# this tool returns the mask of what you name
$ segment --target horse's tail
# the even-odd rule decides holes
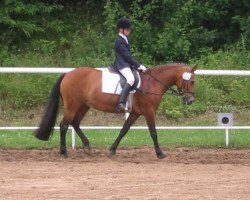
[[[45,141],[49,139],[53,131],[53,128],[55,125],[56,120],[58,111],[60,96],[60,86],[61,82],[64,77],[65,74],[63,74],[57,81],[54,86],[52,90],[43,116],[38,129],[34,132],[35,137],[41,140],[45,140]]]

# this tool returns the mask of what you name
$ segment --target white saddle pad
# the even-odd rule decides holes
[[[119,82],[120,80],[120,76],[118,74],[112,73],[107,69],[109,68],[95,68],[102,71],[102,91],[103,93],[116,94],[120,94],[122,90],[121,86]],[[140,87],[141,83],[140,76],[139,77],[139,81],[137,86],[137,90]],[[129,93],[135,93],[136,91],[134,90]]]

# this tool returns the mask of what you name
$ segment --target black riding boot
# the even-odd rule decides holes
[[[124,86],[124,87],[121,92],[118,104],[116,108],[116,111],[119,112],[125,112],[126,104],[126,100],[131,88],[130,84],[126,83]]]

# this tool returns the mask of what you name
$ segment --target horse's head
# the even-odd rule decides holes
[[[194,95],[194,90],[195,76],[194,72],[196,69],[197,65],[196,65],[192,67],[183,66],[178,72],[176,83],[176,85],[181,96],[182,96],[183,102],[184,104],[189,105],[195,100]]]

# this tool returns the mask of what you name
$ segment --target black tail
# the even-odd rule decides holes
[[[65,74],[63,74],[57,81],[54,86],[51,92],[43,117],[39,126],[39,129],[34,132],[35,137],[41,140],[48,140],[53,131],[53,128],[55,125],[56,120],[58,111],[60,96],[60,86],[61,82],[64,77]]]

